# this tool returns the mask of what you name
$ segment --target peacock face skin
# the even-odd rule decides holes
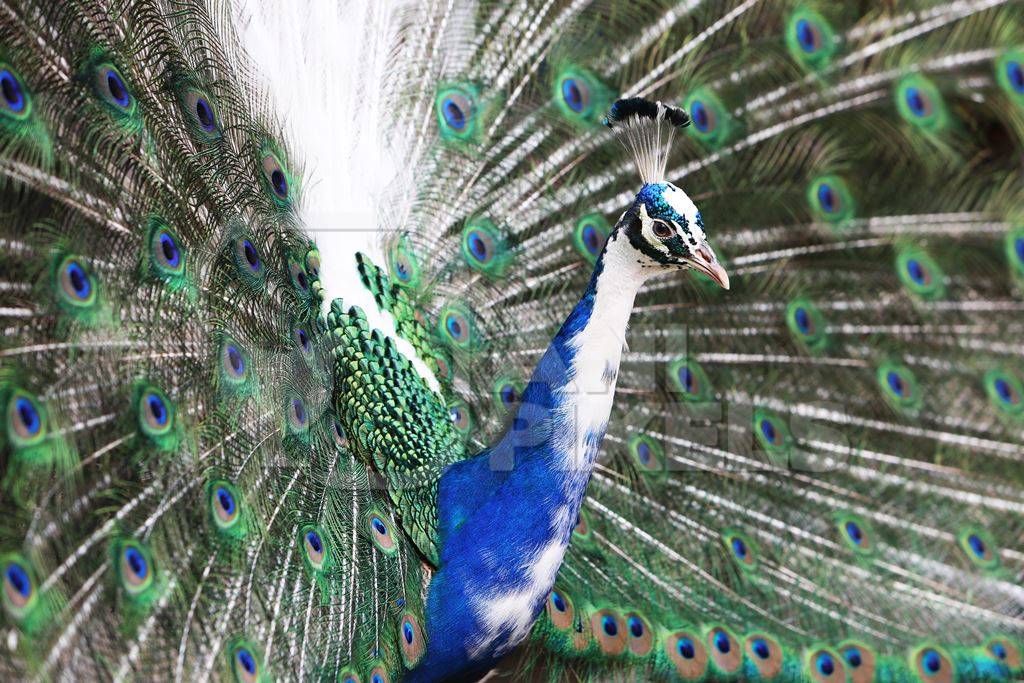
[[[705,274],[725,289],[729,289],[729,278],[707,241],[702,216],[696,206],[683,190],[672,183],[646,183],[637,196],[632,206],[623,216],[619,224],[619,230],[623,232],[633,247],[642,254],[644,266],[666,270],[692,269]]]

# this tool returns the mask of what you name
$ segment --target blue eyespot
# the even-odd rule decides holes
[[[923,668],[930,674],[936,674],[942,669],[942,659],[937,651],[929,649],[922,654],[921,660]]]
[[[703,133],[708,132],[713,122],[713,117],[704,103],[700,100],[696,100],[691,103],[690,117],[697,130]]]
[[[470,252],[477,260],[482,262],[487,260],[489,253],[488,246],[483,236],[477,231],[471,231],[467,237],[467,241]]]
[[[304,328],[296,328],[294,331],[294,339],[298,347],[304,355],[309,355],[312,349],[310,337]]]
[[[573,111],[577,113],[581,112],[585,106],[583,94],[577,82],[574,78],[567,78],[562,81],[562,85],[561,89],[563,98],[567,106]]]
[[[602,246],[603,241],[595,226],[589,223],[583,226],[582,233],[583,243],[590,254],[594,255],[598,254]]]
[[[1024,237],[1018,237],[1014,243],[1015,252],[1018,260],[1024,263]]]
[[[776,443],[778,438],[778,432],[772,422],[769,419],[765,418],[760,421],[760,428],[763,436],[771,443]]]
[[[557,592],[552,592],[552,603],[555,609],[559,612],[565,612],[567,609],[567,604],[565,600],[561,594]]]
[[[687,392],[688,393],[694,393],[695,383],[695,379],[694,374],[690,368],[684,365],[679,372],[679,376],[680,382]]]
[[[827,183],[820,183],[817,194],[821,209],[827,213],[835,213],[838,208],[838,198],[832,187]]]
[[[257,275],[261,273],[263,269],[262,261],[259,252],[250,239],[245,238],[239,241],[238,248],[240,259],[245,265],[251,274]]]
[[[22,566],[15,562],[11,562],[7,567],[5,573],[6,581],[17,594],[26,599],[31,595],[32,589],[31,581],[28,574]]]
[[[7,69],[3,69],[0,73],[0,92],[4,101],[5,107],[15,114],[21,114],[25,109],[27,101],[21,84],[11,71]]]
[[[692,640],[688,638],[680,638],[677,643],[677,653],[683,658],[688,660],[694,658],[696,654],[695,646]]]
[[[274,192],[280,196],[286,196],[288,191],[288,186],[286,178],[283,172],[278,168],[271,173],[271,184]]]
[[[308,417],[303,401],[298,398],[293,398],[290,404],[291,409],[290,416],[292,422],[295,427],[300,428],[304,427],[307,423]]]
[[[161,231],[158,236],[159,246],[159,252],[162,257],[161,261],[169,268],[173,269],[177,269],[181,262],[181,255],[180,250],[174,238],[167,231]]]
[[[635,638],[641,638],[644,634],[645,630],[643,621],[638,617],[634,616],[629,618],[628,623],[629,633]]]
[[[642,441],[637,444],[637,456],[641,463],[645,465],[650,463],[652,455],[650,445]]]
[[[375,531],[379,534],[383,535],[387,535],[388,531],[387,527],[380,518],[374,517],[371,522]]]
[[[722,654],[727,654],[731,649],[731,644],[728,635],[723,631],[720,630],[715,633],[713,641],[715,648]]]
[[[931,113],[932,108],[928,96],[918,88],[911,86],[906,89],[905,94],[905,99],[908,107],[913,115],[919,117],[924,117]]]
[[[901,396],[905,396],[905,385],[902,378],[900,376],[896,371],[889,371],[887,374],[887,382],[891,390],[896,394]]]
[[[1008,653],[1003,643],[993,643],[990,647],[991,652],[1000,660],[1004,660],[1008,657]]]
[[[999,397],[1003,402],[1008,403],[1013,399],[1013,392],[1008,382],[1004,378],[999,378],[995,381],[994,386]]]
[[[303,292],[307,292],[309,288],[309,282],[308,277],[302,268],[296,264],[294,267],[292,274],[296,286]]]
[[[79,262],[73,259],[69,259],[64,264],[61,275],[62,286],[64,291],[72,300],[80,303],[88,301],[93,290],[93,286],[89,276]]]
[[[245,372],[245,362],[241,353],[237,347],[233,345],[228,345],[226,349],[226,354],[229,368],[233,376],[238,377],[242,377]]]
[[[124,82],[119,73],[114,68],[107,68],[103,76],[105,80],[106,89],[109,93],[113,102],[123,108],[128,108],[131,103],[131,99]]]
[[[207,132],[212,132],[216,126],[216,119],[212,108],[207,100],[202,97],[197,97],[195,101],[195,114],[198,122],[202,129]]]
[[[986,553],[986,546],[983,540],[976,534],[972,534],[968,536],[967,541],[970,548],[975,555],[980,558],[984,557]]]
[[[445,120],[450,127],[458,131],[464,130],[466,123],[466,113],[454,97],[449,96],[442,101],[442,112]]]
[[[407,644],[412,644],[414,639],[414,631],[412,626],[407,620],[403,625],[402,632],[403,630],[403,637]]]
[[[461,322],[457,316],[453,315],[449,315],[446,321],[446,326],[450,334],[455,338],[460,338],[463,334],[463,327]]]
[[[42,422],[38,410],[34,404],[30,399],[23,397],[18,397],[15,402],[15,409],[18,420],[16,428],[20,432],[24,432],[24,436],[31,437],[37,435],[41,431]]]
[[[916,284],[924,286],[930,282],[930,277],[926,268],[916,259],[909,259],[907,262],[907,273]]]
[[[818,46],[817,36],[812,26],[808,20],[804,19],[800,19],[797,23],[796,28],[796,35],[801,48],[806,52],[810,53],[815,51]]]
[[[519,399],[515,387],[509,384],[501,386],[499,393],[502,402],[506,407],[512,405]]]
[[[234,512],[236,508],[236,504],[233,496],[225,487],[217,487],[215,494],[220,508],[226,515],[231,516]]]
[[[371,679],[371,683],[384,683],[384,680],[382,676],[378,673],[374,673]]]
[[[863,661],[860,651],[856,648],[851,647],[844,651],[844,656],[846,661],[850,666],[852,668],[856,668],[860,667]]]
[[[145,579],[149,573],[148,564],[142,553],[136,547],[128,546],[124,552],[124,559],[127,566],[137,579]]]
[[[243,648],[238,650],[236,653],[236,659],[239,665],[250,675],[255,675],[257,667],[255,659],[252,655],[249,650]]]
[[[806,335],[810,333],[811,329],[811,319],[807,309],[800,307],[796,309],[794,316],[795,321],[800,332]]]
[[[162,398],[154,393],[150,393],[145,397],[145,401],[148,411],[148,415],[156,426],[163,426],[167,424],[169,419],[169,413]]]
[[[607,636],[614,637],[618,634],[618,626],[614,617],[606,615],[602,619],[602,629]]]
[[[769,645],[763,638],[757,638],[751,643],[751,648],[755,655],[761,659],[767,659],[771,654]]]
[[[853,543],[859,546],[863,543],[864,539],[863,533],[859,525],[852,521],[847,521],[844,526],[844,528],[848,536]]]
[[[823,652],[818,654],[816,658],[815,665],[820,674],[827,677],[831,676],[835,671],[835,661],[831,655]]]
[[[321,536],[314,530],[308,530],[305,536],[306,542],[312,552],[318,554],[323,552],[323,546]]]
[[[734,553],[738,559],[744,559],[747,557],[748,551],[746,544],[742,539],[737,537],[732,539],[731,544]]]
[[[1019,61],[1008,61],[1005,66],[1006,73],[1008,81],[1015,92],[1024,94],[1024,69]]]

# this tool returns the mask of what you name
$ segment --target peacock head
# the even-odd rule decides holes
[[[723,288],[728,289],[730,285],[728,274],[719,262],[712,248],[708,244],[700,211],[683,190],[668,182],[646,183],[620,221],[612,235],[617,238],[620,233],[637,253],[638,260],[644,268],[660,270],[692,269],[706,275]]]
[[[707,241],[702,216],[695,204],[682,189],[664,179],[672,139],[676,130],[689,125],[690,119],[684,110],[639,98],[618,100],[610,110],[605,121],[633,156],[644,185],[609,237],[609,245],[624,237],[644,270],[665,270],[690,269],[703,273],[726,290],[730,287],[729,278]]]

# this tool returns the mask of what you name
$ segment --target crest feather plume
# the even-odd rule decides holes
[[[664,182],[667,163],[675,131],[690,124],[690,117],[683,109],[667,105],[659,101],[654,102],[641,98],[629,98],[616,101],[609,110],[604,122],[612,130],[623,145],[633,156],[639,174],[644,184]]]

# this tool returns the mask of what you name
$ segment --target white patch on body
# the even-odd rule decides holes
[[[521,566],[528,581],[522,588],[483,600],[475,607],[483,630],[480,637],[467,651],[469,659],[476,659],[486,654],[502,655],[524,639],[533,625],[535,604],[548,596],[567,547],[558,536]],[[505,640],[491,652],[493,642],[503,630],[510,630]]]

